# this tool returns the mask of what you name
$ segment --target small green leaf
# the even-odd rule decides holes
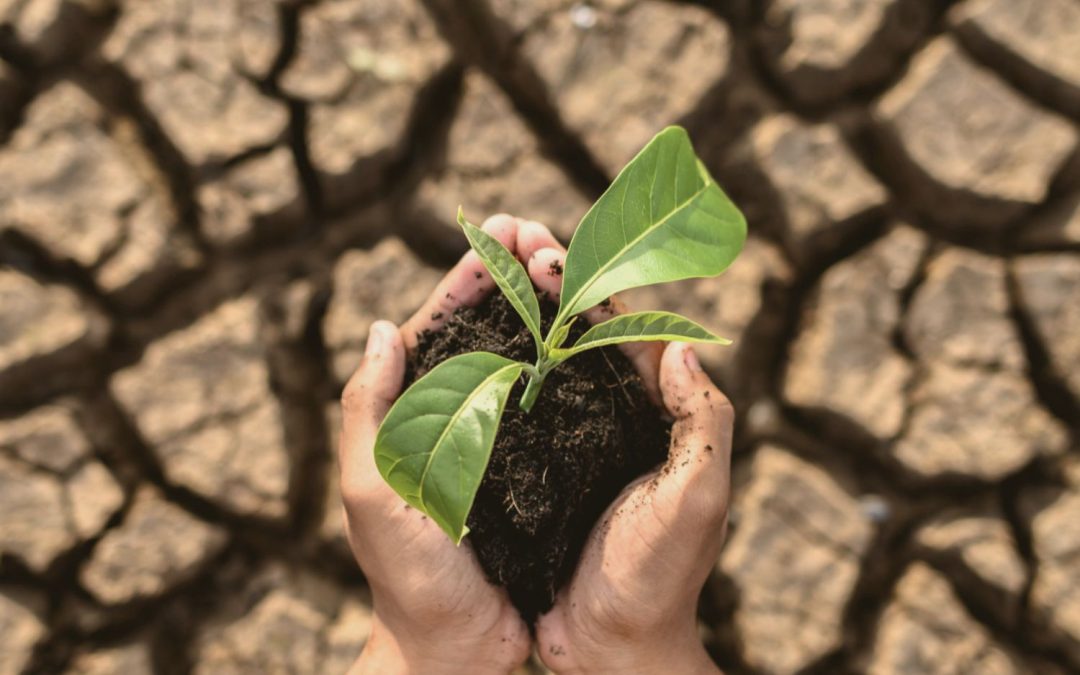
[[[530,278],[526,270],[514,255],[494,237],[467,221],[460,205],[457,218],[471,246],[476,252],[498,286],[519,314],[536,341],[539,355],[543,354],[543,339],[540,326],[540,313],[539,304]]]
[[[509,393],[522,372],[524,365],[487,352],[475,352],[454,357],[441,363],[407,389],[389,411],[376,436],[374,451],[377,468],[388,484],[408,503],[426,514],[458,544],[467,532],[465,523],[486,468]]]
[[[556,349],[561,348],[565,342],[573,325],[576,321],[578,317],[574,317],[568,322],[559,328],[552,337],[550,344],[551,348]]]
[[[595,305],[611,295],[630,288],[688,278],[715,276],[727,268],[742,248],[746,235],[746,220],[725,194],[696,157],[685,129],[670,126],[655,136],[623,170],[581,221],[566,255],[559,319],[563,320]]]
[[[697,323],[673,313],[658,311],[646,311],[619,315],[609,320],[594,326],[581,337],[569,351],[573,354],[592,348],[620,343],[650,341],[677,341],[729,345],[732,341],[715,335]]]

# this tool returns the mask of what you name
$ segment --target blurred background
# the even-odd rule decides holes
[[[453,221],[458,202],[475,222],[501,210],[547,223],[564,239],[621,166],[661,127],[683,123],[712,172],[747,214],[751,237],[742,256],[724,276],[630,293],[631,304],[683,312],[737,342],[702,356],[739,411],[730,539],[701,598],[699,627],[711,654],[730,673],[1068,673],[1080,668],[1080,3],[1073,0],[698,0],[319,0],[0,0],[0,673],[341,673],[358,653],[370,628],[370,599],[341,534],[333,454],[340,386],[356,365],[371,321],[406,318],[466,246]]]

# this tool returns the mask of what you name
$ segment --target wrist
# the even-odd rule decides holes
[[[371,634],[359,658],[348,675],[364,675],[373,674],[402,675],[420,673],[436,675],[479,674],[505,675],[518,665],[521,659],[512,654],[498,634],[481,640],[439,636],[430,631],[418,636],[398,626],[392,629],[376,614],[373,619]]]
[[[691,675],[715,675],[720,672],[703,645],[694,620],[665,628],[657,627],[640,633],[617,631],[619,638],[598,640],[584,637],[591,631],[582,629],[575,631],[575,637],[564,634],[543,645],[541,656],[549,668],[560,675],[589,675],[609,673],[623,675],[650,674],[664,672],[674,672]]]
[[[631,648],[607,651],[603,656],[597,655],[565,670],[554,669],[560,675],[601,675],[607,673],[623,675],[649,675],[665,672],[675,672],[685,675],[716,675],[721,672],[700,642],[695,640],[691,645],[678,649],[671,649],[669,645],[636,645]]]

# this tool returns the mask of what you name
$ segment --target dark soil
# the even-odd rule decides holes
[[[666,459],[670,426],[650,399],[632,365],[617,348],[600,348],[568,360],[550,374],[531,413],[526,414],[517,406],[525,384],[520,381],[510,396],[486,474],[467,522],[471,543],[488,578],[506,587],[514,604],[529,623],[552,606],[556,591],[571,578],[587,536],[605,509],[628,483]],[[440,332],[423,334],[405,380],[407,385],[449,357],[472,351],[488,351],[521,361],[535,361],[535,346],[520,318],[503,295],[496,293],[475,308],[458,309]],[[557,308],[546,301],[542,303],[545,331]],[[569,343],[586,329],[575,324]]]

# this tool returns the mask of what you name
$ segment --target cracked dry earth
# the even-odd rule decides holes
[[[335,400],[374,318],[404,319],[465,247],[452,222],[459,200],[474,218],[504,210],[549,223],[563,239],[617,170],[660,126],[679,122],[752,223],[746,251],[725,276],[629,293],[631,304],[684,312],[737,341],[734,348],[703,350],[702,358],[740,410],[734,466],[735,496],[729,541],[700,600],[700,632],[715,660],[730,673],[1066,673],[1080,670],[1080,117],[1080,10],[1075,0],[798,0],[743,1],[570,0],[0,0],[0,673],[341,673],[366,641],[371,600],[343,542],[334,477]]]

